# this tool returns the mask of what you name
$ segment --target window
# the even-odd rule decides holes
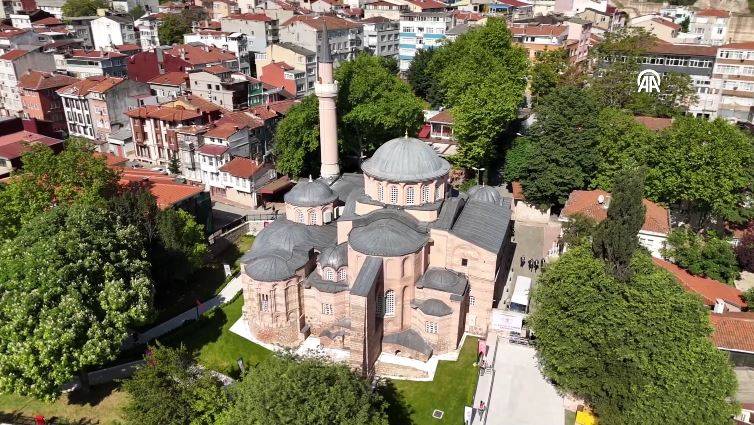
[[[316,210],[311,210],[309,213],[309,224],[313,224],[311,225],[317,224],[317,214]]]
[[[377,189],[378,195],[378,199],[381,203],[384,199],[384,188],[381,184],[379,185],[378,186],[378,191]]]
[[[338,277],[338,281],[342,281],[346,280],[347,276],[347,270],[344,266],[343,268],[340,268],[337,273]]]
[[[266,312],[269,311],[269,295],[267,294],[260,294],[259,297],[259,305],[260,311]]]
[[[377,317],[382,317],[384,314],[384,297],[380,296],[378,296],[376,304],[376,313]]]
[[[461,261],[461,265],[464,266],[468,266],[468,259],[464,258],[462,258]]]
[[[470,306],[474,306],[476,304],[476,300],[475,297],[470,295],[469,298],[469,304]]]
[[[332,304],[326,303],[322,303],[322,314],[325,315],[333,315],[333,309]]]
[[[425,322],[425,329],[426,333],[433,334],[437,334],[438,332],[438,327],[436,322],[431,322],[427,321],[429,322]]]
[[[406,190],[406,204],[409,205],[414,205],[415,203],[415,188],[413,187],[407,187]]]
[[[335,274],[334,270],[330,267],[328,267],[324,269],[324,279],[330,281],[335,281]]]
[[[296,210],[297,218],[297,220],[296,221],[302,224],[304,224],[305,220],[304,213],[300,210]]]
[[[391,186],[390,189],[390,203],[396,205],[398,202],[398,187],[396,186]]]
[[[436,194],[435,199],[438,200],[442,198],[442,188],[441,186],[437,186],[436,190]]]
[[[422,189],[421,197],[421,201],[422,203],[426,203],[429,202],[429,198],[430,190],[429,186],[423,186]]]
[[[393,290],[389,290],[385,293],[384,308],[385,312],[384,313],[385,316],[394,316],[395,312],[395,293]]]

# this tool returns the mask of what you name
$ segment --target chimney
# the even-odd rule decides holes
[[[726,306],[725,308],[725,303],[723,300],[718,298],[717,300],[716,298],[715,304],[713,308],[713,312],[717,314],[721,314],[725,312]]]
[[[605,196],[600,194],[597,199],[598,204],[603,205],[605,201]]]

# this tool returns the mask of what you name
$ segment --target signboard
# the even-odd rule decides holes
[[[229,264],[223,264],[224,268],[225,276],[228,277],[232,274],[231,268]]]
[[[522,331],[524,315],[520,313],[493,309],[492,311],[490,327],[495,331],[511,331],[520,332]]]

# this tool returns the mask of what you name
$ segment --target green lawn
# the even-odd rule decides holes
[[[182,343],[190,349],[197,351],[200,363],[206,367],[235,377],[239,375],[237,359],[242,358],[247,368],[256,365],[270,356],[270,351],[233,333],[229,329],[241,316],[241,309],[244,299],[239,295],[230,303],[204,316],[198,321],[183,327],[159,339],[163,343],[167,345],[176,346]]]
[[[472,365],[476,359],[477,338],[467,337],[457,361],[440,361],[433,382],[402,381],[394,380],[389,382],[384,394],[390,403],[389,415],[391,424],[412,425],[463,424],[464,406],[472,405],[478,377],[478,368]],[[435,419],[431,416],[434,409],[444,410],[444,416],[442,420]]]
[[[159,291],[156,300],[158,315],[154,322],[146,327],[150,327],[182,313],[191,308],[196,306],[196,300],[205,301],[215,296],[225,285],[230,279],[225,276],[223,264],[231,264],[234,272],[238,270],[239,259],[253,244],[254,236],[244,234],[235,244],[231,245],[214,260],[208,263],[192,275],[187,282],[181,282],[172,287],[165,288]]]

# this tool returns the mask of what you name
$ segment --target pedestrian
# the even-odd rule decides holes
[[[482,376],[484,375],[485,367],[485,363],[484,359],[482,359],[479,364],[480,368],[480,376]]]
[[[526,261],[525,256],[521,256],[520,259],[520,267],[523,267],[525,265]]]
[[[480,401],[479,408],[480,419],[482,419],[484,415],[486,407],[484,401]]]
[[[533,260],[530,259],[528,262],[528,267],[530,272],[532,271],[533,267]]]
[[[539,267],[539,263],[540,262],[536,261],[534,263],[534,272],[536,273]]]

